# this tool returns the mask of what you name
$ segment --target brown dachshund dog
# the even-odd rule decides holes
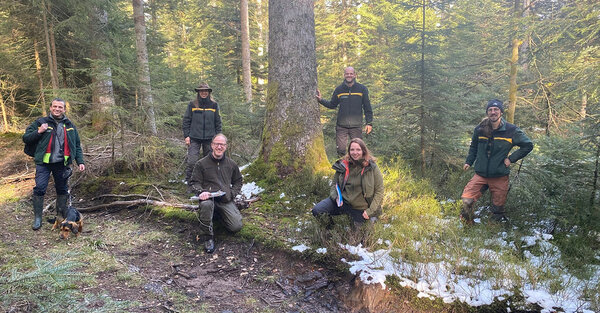
[[[71,233],[75,234],[75,236],[79,236],[83,229],[83,219],[81,213],[71,206],[69,206],[65,215],[64,219],[60,219],[57,215],[57,217],[52,228],[52,230],[60,228],[60,239],[68,239]]]

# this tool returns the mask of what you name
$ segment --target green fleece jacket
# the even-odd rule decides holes
[[[216,199],[219,202],[231,202],[237,195],[241,193],[242,182],[243,180],[239,168],[235,162],[226,156],[224,156],[220,159],[215,159],[211,152],[208,155],[197,162],[194,167],[191,179],[191,184],[194,190],[199,194],[205,191],[209,192],[224,191],[226,194]]]

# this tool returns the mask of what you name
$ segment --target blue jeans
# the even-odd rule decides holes
[[[67,187],[68,178],[64,178],[65,170],[68,168],[61,162],[57,163],[53,163],[40,165],[36,165],[36,169],[35,180],[36,185],[33,189],[33,194],[37,196],[44,196],[48,185],[51,172],[54,179],[54,182],[57,195],[64,195],[68,194],[68,185]]]
[[[332,215],[336,215],[347,214],[354,222],[359,223],[363,223],[366,221],[362,215],[364,211],[353,209],[349,204],[345,203],[340,207],[338,207],[334,200],[328,197],[315,205],[312,210],[312,215],[317,216],[323,214]]]

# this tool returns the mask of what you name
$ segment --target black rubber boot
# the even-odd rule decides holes
[[[463,201],[462,207],[461,214],[460,216],[464,223],[468,225],[472,225],[474,222],[474,212],[473,208],[474,204],[474,199],[468,198],[462,198],[462,203]]]
[[[491,216],[491,220],[495,222],[503,222],[507,221],[507,219],[505,215],[505,211],[504,206],[500,206],[492,205],[491,208],[492,215]]]
[[[41,228],[42,220],[43,205],[44,201],[44,196],[41,196],[33,195],[32,200],[34,215],[34,221],[32,227],[33,230],[37,230]]]
[[[63,219],[66,218],[66,214],[67,212],[69,195],[65,195],[57,195],[56,204],[56,211],[58,217],[59,213],[61,215]]]

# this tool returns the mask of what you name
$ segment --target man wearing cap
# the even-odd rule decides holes
[[[183,133],[188,150],[187,157],[186,182],[189,184],[194,165],[198,161],[201,147],[203,156],[207,156],[211,149],[210,145],[213,137],[222,131],[222,127],[218,104],[211,97],[212,90],[207,83],[200,83],[195,90],[197,93],[197,98],[189,102],[188,106],[183,118]],[[191,191],[189,186],[187,190]]]
[[[505,205],[509,188],[509,181],[510,165],[523,158],[533,150],[533,144],[523,131],[514,125],[503,120],[503,104],[500,100],[494,99],[487,102],[486,117],[474,130],[468,154],[463,169],[467,170],[474,164],[475,174],[465,187],[461,196],[463,204],[460,218],[468,224],[472,224],[474,217],[473,206],[484,190],[489,187],[492,199],[491,218],[495,221],[505,221]],[[509,153],[514,146],[520,147],[510,155]]]
[[[368,135],[372,130],[372,125],[373,115],[367,87],[357,82],[356,81],[356,74],[354,68],[347,66],[344,70],[344,81],[334,91],[330,101],[323,99],[319,90],[317,89],[316,97],[319,103],[328,108],[333,109],[339,106],[336,125],[336,142],[337,152],[339,156],[345,155],[349,140],[356,138],[362,138],[363,111],[365,118],[365,125],[364,130]]]
[[[32,199],[34,214],[33,231],[41,228],[44,199],[51,173],[53,177],[57,196],[56,203],[56,211],[65,217],[68,206],[69,193],[67,184],[71,171],[70,165],[75,160],[80,171],[84,172],[85,168],[80,140],[76,127],[65,115],[65,100],[58,98],[51,100],[50,115],[38,119],[28,126],[22,138],[25,143],[35,145],[34,161],[36,165],[35,182]]]

